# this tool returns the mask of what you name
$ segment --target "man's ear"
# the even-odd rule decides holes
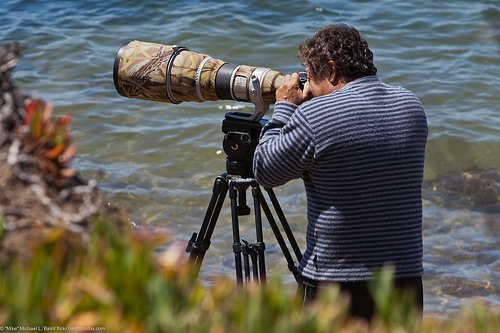
[[[337,68],[335,62],[332,60],[331,59],[328,63],[328,68],[329,78],[330,82],[334,83],[337,78],[338,80],[337,73]]]

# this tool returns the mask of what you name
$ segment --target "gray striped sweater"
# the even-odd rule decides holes
[[[297,178],[302,178],[307,195],[307,216],[308,220],[306,240],[307,246],[298,270],[304,277],[319,281],[360,281],[369,279],[372,270],[390,263],[396,268],[396,278],[417,277],[423,275],[422,254],[422,186],[425,149],[428,130],[424,109],[417,97],[406,89],[386,85],[376,76],[368,76],[352,81],[333,93],[313,99],[299,106],[288,102],[277,102],[272,116],[262,130],[260,141],[255,153],[253,165],[255,178],[263,187],[275,187]]]

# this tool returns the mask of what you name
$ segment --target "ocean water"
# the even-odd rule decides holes
[[[129,210],[137,219],[156,226],[166,226],[180,240],[186,240],[199,229],[210,198],[214,178],[225,171],[225,155],[222,151],[221,121],[228,110],[253,113],[253,105],[231,101],[173,104],[127,99],[117,94],[113,86],[112,71],[115,54],[123,42],[134,39],[170,45],[177,44],[231,63],[267,67],[286,74],[302,69],[296,57],[297,45],[325,24],[344,23],[355,26],[363,35],[372,49],[379,76],[387,83],[408,88],[420,98],[426,110],[430,129],[426,158],[424,196],[424,266],[425,312],[450,313],[473,300],[482,299],[490,306],[500,306],[500,224],[498,199],[485,203],[478,199],[482,193],[470,193],[471,182],[480,181],[499,190],[500,153],[500,4],[497,0],[401,1],[392,0],[370,1],[257,0],[235,1],[210,0],[170,1],[148,0],[71,1],[3,0],[0,6],[0,43],[4,45],[17,41],[26,41],[26,47],[14,76],[18,86],[30,94],[54,102],[56,114],[72,113],[71,126],[78,152],[72,163],[84,178],[90,179],[98,169],[104,171],[99,186],[108,193],[111,202]],[[234,276],[230,212],[227,202],[222,211],[199,278],[209,280],[216,275]],[[294,181],[275,190],[301,249],[305,248],[305,195],[301,181]],[[268,226],[264,223],[268,274],[283,274],[286,283],[293,284],[282,255]],[[241,222],[241,233],[252,241],[254,224],[250,218]]]

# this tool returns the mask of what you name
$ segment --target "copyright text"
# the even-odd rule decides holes
[[[86,327],[52,326],[0,326],[0,331],[9,331],[28,332],[32,331],[37,332],[63,332],[61,331],[73,332],[77,331],[84,332],[84,331],[88,332],[92,331],[99,332],[104,332],[106,328],[102,327]]]

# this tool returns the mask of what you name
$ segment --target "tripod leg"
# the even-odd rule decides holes
[[[229,195],[231,206],[232,225],[233,231],[233,251],[235,258],[235,263],[237,283],[238,285],[242,285],[243,283],[242,260],[241,255],[242,250],[241,249],[242,245],[240,241],[238,214],[237,191],[232,184],[230,184]]]
[[[252,267],[253,271],[254,280],[258,280],[259,276],[258,256],[258,253],[255,253],[255,252],[251,254],[252,263]],[[264,270],[264,274],[265,276],[265,272]],[[259,275],[262,276],[262,274]],[[262,285],[262,282],[261,283]]]
[[[228,189],[228,183],[225,174],[224,174],[215,178],[213,189],[213,193],[203,221],[200,230],[198,234],[194,233],[187,247],[186,252],[190,253],[189,260],[196,275],[198,275],[204,256],[210,245],[211,241],[210,241]]]
[[[282,210],[277,198],[272,188],[265,188],[266,192],[267,192],[280,221],[287,236],[294,252],[299,263],[302,259],[302,254],[291,229]]]
[[[241,246],[244,261],[245,279],[245,280],[247,284],[249,283],[251,279],[250,262],[249,260],[252,255],[252,248],[251,244],[243,239],[240,240],[245,244]],[[252,258],[252,264],[253,262],[253,256]]]
[[[246,283],[249,283],[250,281],[250,270],[249,255],[248,253],[244,253],[243,255],[244,263],[245,275],[245,279]]]
[[[279,244],[285,258],[287,262],[289,270],[291,271],[297,281],[297,268],[283,237],[264,197],[261,191],[259,191],[260,195],[260,202],[268,221]],[[291,233],[291,237],[289,236],[290,243],[296,243],[295,239]],[[281,221],[282,224],[286,223],[287,227],[288,225],[285,219]],[[297,256],[299,263],[302,257],[299,251],[300,256],[301,257]],[[275,210],[278,207],[280,206],[275,206]]]
[[[255,224],[256,230],[256,235],[257,243],[255,244],[258,254],[258,260],[260,276],[260,284],[265,285],[267,277],[266,277],[265,254],[264,255],[265,248],[265,244],[263,240],[262,216],[261,211],[261,206],[260,199],[262,195],[260,192],[260,188],[257,185],[252,188],[252,194],[254,201]]]

